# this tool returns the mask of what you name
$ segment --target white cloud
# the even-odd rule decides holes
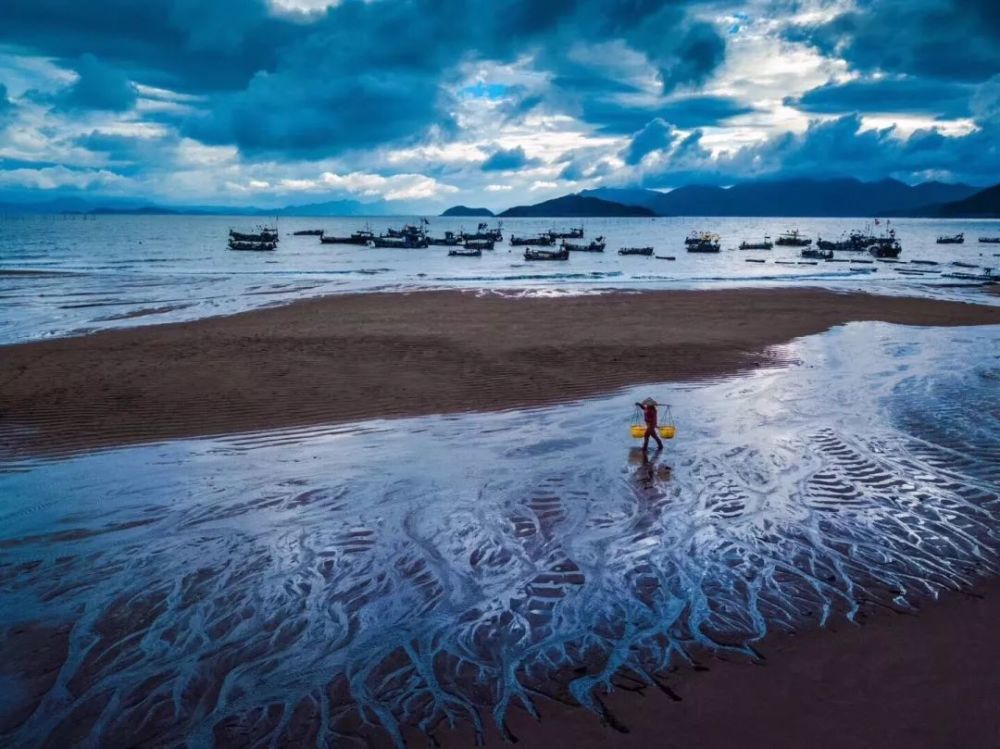
[[[0,171],[0,185],[45,190],[51,190],[63,187],[70,187],[80,189],[121,187],[130,182],[127,178],[108,170],[74,170],[61,166],[38,168],[22,168]]]
[[[513,189],[511,185],[505,184],[490,184],[485,186],[485,191],[490,192],[504,192],[509,191]]]

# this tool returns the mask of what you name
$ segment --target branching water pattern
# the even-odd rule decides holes
[[[6,649],[0,671],[0,744],[15,746],[339,746],[403,743],[404,735],[459,723],[500,726],[512,709],[534,710],[542,694],[603,712],[601,697],[616,675],[659,685],[667,668],[708,651],[754,654],[753,645],[768,633],[824,623],[875,606],[903,607],[997,571],[1000,542],[1000,369],[996,329],[919,330],[860,323],[792,344],[798,366],[696,387],[651,387],[537,411],[427,418],[162,444],[33,463],[8,461],[0,478],[0,624]],[[632,401],[648,392],[673,403],[679,435],[659,458],[645,462],[626,439]]]

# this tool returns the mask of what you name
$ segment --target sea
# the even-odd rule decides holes
[[[1000,326],[920,329],[877,322],[854,322],[782,345],[781,366],[699,383],[653,383],[553,407],[356,422],[168,441],[56,455],[0,457],[0,746],[290,745],[396,745],[458,725],[477,735],[504,732],[508,716],[552,698],[604,715],[599,696],[624,668],[634,683],[684,685],[670,670],[711,654],[751,661],[767,650],[767,637],[845,622],[862,623],[873,610],[913,613],[945,591],[970,588],[1000,567]],[[403,251],[327,245],[289,233],[306,227],[344,233],[364,226],[364,219],[280,219],[281,243],[274,253],[227,252],[227,229],[253,229],[250,219],[166,217],[31,218],[0,222],[0,305],[3,343],[224,314],[328,293],[454,288],[509,294],[592,294],[612,290],[797,285],[988,301],[980,286],[942,276],[996,266],[999,248],[974,241],[1000,231],[998,222],[899,221],[902,259],[938,262],[926,276],[910,276],[885,263],[794,265],[797,250],[687,255],[682,240],[692,230],[716,231],[728,248],[791,228],[833,240],[864,222],[822,219],[629,219],[584,221],[587,237],[607,236],[604,255],[575,255],[565,263],[528,263],[505,243],[480,258],[448,258],[445,248]],[[677,432],[662,453],[645,456],[628,435],[635,400],[650,395],[671,406],[661,411]],[[504,221],[504,233],[530,234],[576,221]],[[651,245],[675,261],[617,256],[623,245]],[[475,220],[430,219],[432,232],[474,228]],[[965,245],[936,245],[935,236],[963,232]],[[376,232],[391,221],[370,219]]]
[[[480,258],[449,257],[445,247],[405,250],[321,244],[315,236],[292,236],[299,229],[322,229],[331,235],[345,235],[368,226],[378,234],[388,228],[419,223],[421,217],[369,218],[282,218],[276,222],[281,237],[277,251],[265,253],[227,251],[228,230],[253,231],[262,220],[243,217],[160,216],[2,216],[0,224],[0,344],[85,333],[102,329],[187,320],[284,303],[293,299],[337,293],[452,288],[502,293],[547,295],[597,293],[620,290],[808,285],[844,290],[865,289],[882,293],[990,301],[976,292],[977,282],[948,275],[981,275],[988,269],[1000,270],[1000,245],[978,243],[979,236],[1000,236],[1000,221],[899,219],[875,225],[863,219],[723,218],[507,219],[501,222],[505,240]],[[738,251],[740,242],[757,242],[795,228],[808,237],[835,240],[866,226],[876,234],[894,228],[903,248],[899,263],[872,262],[864,253],[838,253],[838,262],[804,261],[795,247],[776,247],[768,252]],[[608,241],[605,253],[574,253],[567,262],[525,262],[522,248],[509,246],[507,238],[583,226],[586,242],[601,235]],[[721,236],[723,251],[716,255],[686,253],[684,238],[693,231],[711,231]],[[475,230],[478,218],[429,218],[428,231],[438,237],[446,231]],[[652,246],[657,257],[623,257],[616,250],[628,246]],[[963,245],[936,245],[937,236],[963,232],[967,240]],[[914,260],[932,261],[939,265],[912,264]]]

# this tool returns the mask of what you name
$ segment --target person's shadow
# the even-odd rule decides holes
[[[662,450],[646,451],[639,447],[634,447],[629,450],[628,463],[637,467],[632,475],[636,485],[642,489],[651,490],[657,488],[658,484],[670,481],[672,471],[671,467],[661,462]]]

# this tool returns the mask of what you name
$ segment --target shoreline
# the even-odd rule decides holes
[[[178,438],[357,421],[363,419],[511,409],[556,404],[644,383],[699,381],[787,363],[777,346],[848,322],[868,320],[919,326],[1000,325],[999,307],[958,302],[814,289],[745,289],[636,292],[549,298],[517,298],[452,291],[332,295],[259,310],[189,322],[145,326],[0,347],[0,451],[10,454],[74,451]]]

